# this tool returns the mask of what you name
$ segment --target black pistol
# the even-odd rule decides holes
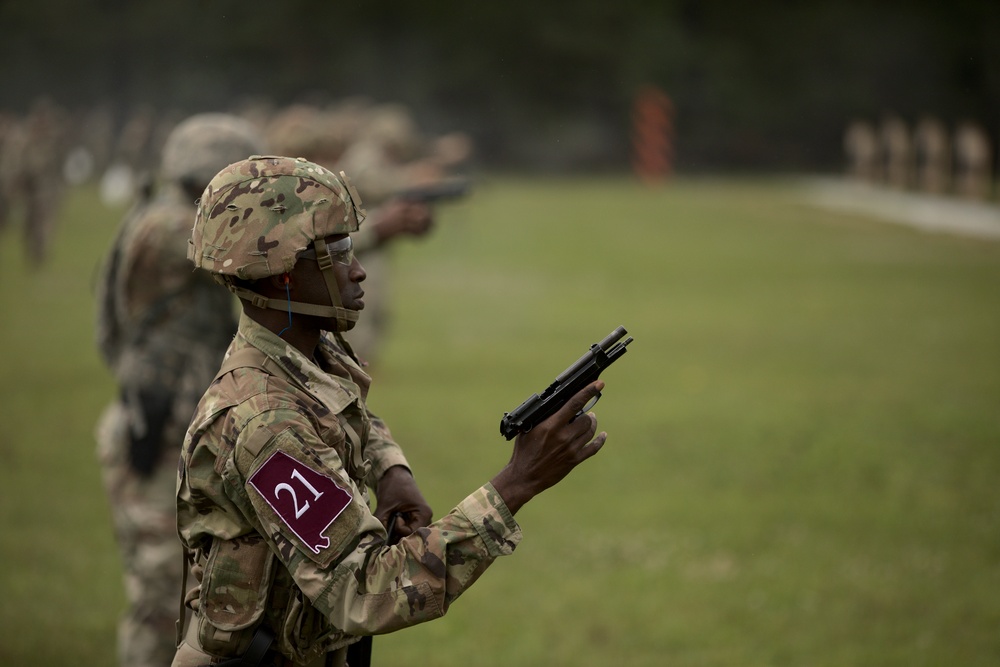
[[[563,372],[540,394],[534,394],[512,411],[504,414],[500,424],[500,432],[508,440],[513,439],[516,435],[530,431],[533,427],[559,410],[565,403],[582,389],[597,379],[601,372],[626,352],[626,346],[634,340],[631,336],[621,342],[627,331],[624,327],[620,326],[600,342],[592,345],[587,353]],[[600,397],[599,393],[578,414],[582,414],[590,410]]]

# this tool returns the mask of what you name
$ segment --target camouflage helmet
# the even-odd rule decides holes
[[[226,167],[212,178],[199,201],[189,248],[189,257],[196,266],[215,274],[253,280],[290,271],[296,263],[298,254],[309,247],[314,241],[335,234],[346,234],[357,231],[365,215],[359,196],[342,171],[339,177],[324,167],[300,158],[255,155]]]
[[[217,113],[205,113],[192,116],[179,123],[171,132],[163,146],[160,169],[164,179],[175,182],[192,184],[202,188],[225,166],[252,155],[265,152],[262,133],[246,120],[229,114]]]
[[[327,250],[326,237],[357,231],[365,215],[360,198],[343,171],[338,176],[321,166],[301,158],[256,155],[227,166],[211,180],[199,200],[187,256],[195,265],[211,273],[246,305],[335,319],[334,330],[346,331],[358,320],[359,312],[343,307],[333,257]],[[314,303],[269,298],[236,280],[253,281],[293,271],[301,253],[313,246],[331,304]]]

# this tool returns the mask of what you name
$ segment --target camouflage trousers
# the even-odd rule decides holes
[[[115,535],[121,553],[127,607],[120,620],[118,630],[118,653],[120,664],[129,667],[168,667],[176,652],[176,630],[182,574],[182,548],[177,534],[175,497],[178,449],[170,447],[151,477],[142,479],[132,471],[127,461],[127,423],[124,406],[116,401],[104,411],[97,428],[98,454],[103,480],[110,502]]]
[[[15,216],[22,218],[24,253],[31,266],[37,268],[44,263],[49,253],[61,199],[63,195],[62,188],[41,186],[33,181],[25,181],[17,184],[16,197],[10,189],[0,192],[0,231],[2,231]]]

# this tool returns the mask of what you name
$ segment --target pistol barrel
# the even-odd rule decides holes
[[[602,353],[606,353],[611,346],[622,337],[627,334],[627,330],[623,327],[619,326],[600,342],[595,345],[579,359],[556,378],[555,383],[563,382],[574,375],[580,370],[585,367],[596,354],[595,347],[599,348]]]

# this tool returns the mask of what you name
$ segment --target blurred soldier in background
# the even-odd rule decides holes
[[[80,116],[73,126],[71,148],[64,165],[64,173],[67,183],[72,186],[89,182],[105,172],[108,167],[114,140],[114,115],[109,104],[98,104]]]
[[[956,128],[954,140],[955,164],[955,192],[961,196],[972,199],[986,199],[991,196],[992,182],[992,148],[989,137],[980,125],[971,121],[964,121]]]
[[[6,227],[10,214],[11,203],[13,199],[13,193],[8,191],[12,183],[8,183],[5,172],[5,156],[9,150],[8,143],[15,130],[17,123],[17,118],[15,114],[0,110],[0,233]]]
[[[149,194],[142,191],[151,185],[153,167],[159,154],[153,155],[153,140],[156,121],[154,109],[147,105],[141,105],[129,114],[117,135],[109,166],[102,176],[100,193],[103,201],[110,205],[121,204],[135,198],[142,198]]]
[[[349,141],[335,113],[310,104],[295,104],[281,110],[273,116],[267,127],[267,141],[278,154],[300,157],[305,157],[318,164],[330,166],[336,163]]]
[[[69,150],[69,121],[66,113],[46,97],[36,100],[24,118],[8,127],[0,156],[0,190],[5,192],[9,206],[19,208],[23,217],[25,252],[30,264],[35,267],[41,266],[46,259],[66,186],[63,176],[63,166]]]
[[[948,190],[951,165],[949,140],[947,131],[943,124],[935,118],[926,116],[917,124],[914,135],[914,145],[917,185],[921,191],[931,194],[943,194]]]
[[[880,158],[879,141],[874,127],[868,122],[857,118],[849,124],[844,134],[844,149],[848,163],[848,176],[863,182],[872,184],[877,182],[880,177],[880,170],[879,166]]]
[[[241,118],[220,114],[199,114],[181,123],[167,139],[161,159],[158,188],[152,198],[140,200],[124,218],[102,267],[97,296],[96,339],[101,356],[114,375],[121,393],[103,413],[97,428],[98,456],[111,505],[116,537],[121,550],[128,607],[119,625],[118,648],[121,665],[131,667],[162,667],[170,664],[175,650],[178,589],[182,576],[182,556],[175,523],[175,486],[179,450],[195,406],[216,373],[236,329],[234,304],[229,293],[203,272],[192,272],[187,256],[188,241],[196,210],[195,202],[213,176],[226,165],[264,150],[259,131]]]
[[[358,189],[364,198],[366,189],[373,200],[384,201],[411,187],[438,182],[468,159],[472,153],[471,141],[463,133],[450,133],[431,139],[424,138],[415,120],[404,106],[392,103],[375,106],[367,113],[365,122],[358,128],[353,139],[338,161],[341,168],[353,167],[352,181],[362,182],[363,188]]]
[[[405,108],[396,104],[373,105],[364,98],[350,98],[322,109],[313,105],[295,105],[275,115],[268,126],[268,141],[275,153],[304,158],[337,172],[347,170],[371,212],[364,229],[354,237],[355,251],[367,268],[366,297],[366,316],[346,337],[356,353],[367,365],[375,360],[389,321],[388,288],[391,268],[386,250],[395,239],[424,236],[432,227],[430,207],[424,202],[395,195],[413,186],[439,182],[449,170],[466,159],[471,152],[469,139],[459,134],[445,135],[432,142],[423,140],[413,118]]]
[[[337,162],[335,169],[347,171],[366,205],[373,208],[372,221],[354,237],[359,258],[367,270],[365,317],[345,336],[360,358],[369,362],[375,360],[390,323],[390,306],[391,264],[386,242],[402,236],[421,237],[431,229],[431,217],[425,204],[396,196],[412,187],[430,184],[443,180],[449,172],[468,158],[471,152],[471,142],[459,133],[445,135],[430,143],[423,138],[414,119],[405,107],[397,104],[384,104],[372,108],[367,114],[365,123]]]
[[[78,140],[81,146],[90,153],[95,175],[103,174],[110,164],[115,135],[115,128],[114,115],[110,105],[100,103],[88,112],[81,124]]]
[[[880,146],[884,169],[884,181],[886,185],[898,189],[906,189],[911,185],[913,166],[913,154],[910,134],[905,122],[897,116],[889,115],[884,119],[880,128]]]
[[[260,128],[266,140],[266,131],[268,124],[274,113],[275,109],[273,101],[267,98],[259,96],[248,96],[238,101],[234,104],[233,113],[249,122],[254,126]]]

